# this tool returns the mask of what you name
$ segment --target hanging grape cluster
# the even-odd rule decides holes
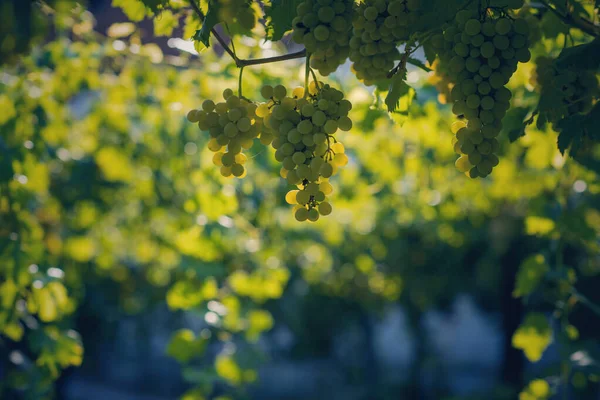
[[[257,17],[252,7],[252,1],[246,0],[218,0],[219,17],[221,21],[226,21],[239,24],[243,29],[248,30],[253,29],[257,22]],[[211,0],[213,1],[217,2],[217,0]]]
[[[505,86],[517,68],[518,62],[528,62],[531,56],[528,46],[528,25],[523,19],[511,19],[503,10],[500,15],[492,14],[489,9],[482,13],[471,10],[462,10],[457,14],[453,23],[444,30],[443,35],[436,35],[432,40],[433,45],[437,48],[441,63],[454,82],[451,94],[453,105],[452,112],[458,116],[463,117],[466,121],[459,121],[453,126],[455,151],[460,155],[456,162],[456,167],[472,178],[485,177],[490,174],[499,161],[495,153],[499,150],[499,144],[496,138],[502,129],[501,122],[509,107],[512,94]]]
[[[349,43],[352,25],[353,7],[353,0],[304,0],[297,7],[297,15],[292,22],[293,28],[292,38],[296,43],[303,44],[311,57],[312,67],[318,70],[320,74],[326,76],[335,71],[349,56]]]
[[[544,112],[542,117],[552,123],[555,130],[559,129],[555,123],[575,114],[589,112],[600,95],[599,83],[594,71],[586,70],[573,70],[559,69],[555,66],[554,59],[547,57],[540,57],[536,59],[537,67],[532,76],[531,83],[540,88],[540,113]]]
[[[338,168],[347,164],[348,159],[344,152],[344,146],[336,140],[335,134],[338,130],[347,131],[353,126],[348,114],[353,105],[345,99],[342,92],[325,84],[312,82],[309,86],[309,93],[305,96],[304,88],[295,88],[289,97],[286,88],[280,85],[273,87],[266,85],[261,90],[261,94],[268,101],[259,106],[257,114],[264,116],[265,125],[270,128],[274,136],[272,143],[276,160],[282,163],[281,175],[291,185],[296,185],[297,189],[289,192],[286,196],[286,201],[294,206],[294,216],[299,221],[317,221],[320,215],[329,215],[333,209],[327,198],[334,190],[328,180],[337,172]]]
[[[241,150],[252,148],[253,140],[258,137],[260,125],[257,125],[256,111],[257,106],[253,103],[234,95],[232,89],[225,89],[223,93],[223,102],[215,103],[211,100],[205,100],[202,104],[202,108],[197,110],[191,110],[187,117],[190,122],[197,122],[200,129],[208,132],[211,138],[208,143],[208,148],[214,152],[213,163],[220,167],[221,174],[226,177],[234,176],[241,178],[247,174],[244,165],[248,158]]]
[[[357,5],[353,28],[352,37],[350,41],[350,58],[353,63],[352,67],[358,78],[368,85],[374,84],[377,80],[385,79],[390,71],[394,66],[395,61],[400,59],[400,53],[398,49],[398,45],[409,38],[411,26],[417,21],[420,0],[366,0]]]

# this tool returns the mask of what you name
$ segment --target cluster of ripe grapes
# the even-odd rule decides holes
[[[453,125],[455,151],[460,155],[456,162],[457,168],[472,178],[485,177],[490,174],[499,161],[495,153],[499,150],[499,144],[496,138],[502,129],[502,120],[510,106],[511,93],[506,85],[516,70],[519,62],[528,62],[531,57],[528,40],[529,28],[527,22],[521,19],[515,19],[503,14],[498,16],[485,12],[481,13],[475,10],[462,10],[457,14],[453,23],[446,27],[443,33],[432,38],[432,43],[438,52],[440,67],[453,84],[450,95],[453,106],[453,113],[465,119]]]
[[[201,108],[188,112],[188,120],[197,123],[200,129],[208,132],[211,137],[207,147],[215,153],[213,161],[220,169],[221,174],[226,177],[244,177],[247,173],[244,165],[248,159],[242,150],[251,148],[257,137],[265,145],[271,145],[275,150],[275,159],[282,164],[280,174],[288,183],[297,187],[286,194],[286,201],[294,206],[294,216],[299,221],[317,221],[320,216],[330,215],[332,207],[327,197],[334,191],[329,179],[349,161],[344,148],[335,135],[338,130],[349,131],[352,127],[352,122],[348,116],[352,106],[341,91],[321,82],[312,82],[308,87],[308,91],[300,87],[289,92],[283,85],[261,87],[261,94],[266,101],[258,104],[234,95],[230,88],[223,92],[223,102],[204,101]]]

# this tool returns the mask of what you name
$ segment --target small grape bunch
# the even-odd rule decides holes
[[[590,111],[600,96],[600,89],[598,80],[594,71],[590,70],[583,70],[577,71],[558,68],[552,58],[539,56],[536,60],[536,67],[530,80],[533,85],[537,87],[540,92],[540,98],[545,101],[537,107],[540,112],[540,119],[543,118],[553,124],[553,129],[558,130],[557,122],[576,114],[584,114]]]
[[[187,117],[190,122],[196,122],[202,131],[207,131],[211,138],[208,143],[208,148],[215,153],[213,157],[213,162],[216,166],[220,166],[220,173],[225,177],[236,177],[241,178],[245,176],[247,172],[244,166],[248,157],[242,153],[243,149],[251,149],[254,139],[258,137],[259,131],[256,114],[257,105],[235,95],[231,89],[225,89],[223,93],[223,102],[215,103],[211,100],[204,100],[201,109],[189,111]]]
[[[303,0],[297,7],[297,15],[292,22],[293,30],[292,37],[295,42],[304,45],[307,51],[311,56],[311,66],[318,70],[320,74],[326,76],[333,72],[346,61],[350,53],[349,42],[351,34],[353,10],[353,0]]]
[[[267,85],[262,88],[261,93],[267,102],[260,105],[257,111],[261,115],[268,110],[267,124],[274,136],[272,143],[277,161],[282,163],[280,174],[289,184],[298,187],[286,194],[286,201],[294,206],[294,216],[299,221],[317,221],[320,215],[329,215],[332,209],[326,197],[334,191],[328,180],[341,167],[349,163],[343,146],[334,136],[338,130],[347,131],[352,128],[352,122],[348,116],[352,104],[344,96],[342,92],[325,84],[312,82],[305,97],[304,88],[295,88],[289,97],[286,88],[281,85],[273,87]]]
[[[400,59],[400,53],[397,47],[402,42],[408,40],[411,27],[417,21],[420,4],[420,0],[365,0],[356,7],[356,17],[353,22],[353,30],[350,42],[350,58],[353,63],[352,67],[358,79],[371,86],[378,80],[385,79],[394,66],[395,61]]]

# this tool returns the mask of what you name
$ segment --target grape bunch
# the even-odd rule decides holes
[[[257,22],[257,17],[252,7],[252,1],[248,0],[218,0],[219,6],[218,11],[220,20],[223,21],[238,23],[244,30],[252,30]]]
[[[372,85],[378,80],[385,79],[390,71],[394,66],[395,61],[400,59],[400,53],[397,47],[402,41],[406,41],[411,33],[410,28],[417,21],[420,4],[420,0],[365,0],[356,7],[356,14],[353,24],[352,38],[350,40],[350,58],[353,63],[352,67],[357,77],[367,85]]]
[[[333,209],[327,198],[334,190],[328,180],[341,167],[348,163],[348,158],[344,152],[344,147],[334,136],[338,130],[347,131],[353,127],[348,114],[353,105],[344,96],[342,92],[325,84],[312,82],[305,97],[304,88],[295,88],[289,97],[286,88],[280,85],[273,87],[268,85],[261,88],[261,95],[268,100],[257,108],[257,115],[263,115],[265,123],[274,135],[272,146],[275,150],[275,159],[282,164],[281,175],[291,185],[296,185],[298,189],[287,192],[286,201],[294,206],[294,216],[299,221],[317,221],[320,215],[329,215]]]
[[[234,95],[232,89],[225,89],[223,93],[223,102],[215,103],[211,100],[204,100],[201,109],[189,111],[187,117],[190,122],[197,122],[200,129],[208,132],[211,138],[208,143],[208,148],[215,153],[213,157],[213,163],[220,167],[220,173],[225,177],[237,177],[242,178],[247,174],[244,165],[248,158],[241,150],[252,148],[254,139],[258,137],[260,125],[256,116],[257,105],[253,103]]]
[[[588,113],[591,109],[600,95],[600,90],[598,80],[594,72],[589,70],[580,71],[560,69],[556,67],[554,60],[548,57],[539,57],[536,61],[536,69],[531,78],[531,83],[540,89],[540,98],[545,100],[538,107],[540,117],[552,123],[555,130],[557,129],[556,123],[572,115],[580,113]]]
[[[528,48],[529,25],[522,19],[512,19],[503,13],[499,16],[494,16],[487,13],[481,14],[473,10],[461,10],[456,16],[453,24],[447,27],[443,33],[432,38],[432,44],[437,48],[441,63],[454,83],[450,95],[453,105],[452,110],[455,115],[465,118],[453,126],[455,151],[460,155],[456,162],[456,167],[472,178],[488,176],[499,161],[495,153],[499,150],[499,144],[496,138],[502,129],[502,120],[509,108],[512,94],[505,86],[517,68],[518,62],[527,62],[532,57]]]
[[[292,22],[293,30],[292,37],[295,42],[304,45],[307,51],[311,56],[311,66],[318,70],[320,74],[326,76],[335,71],[348,57],[350,52],[349,43],[351,34],[353,10],[353,0],[303,0],[297,7],[297,15]]]

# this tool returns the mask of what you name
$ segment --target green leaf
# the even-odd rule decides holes
[[[549,399],[552,393],[549,383],[545,380],[541,379],[537,379],[530,382],[523,390],[519,395],[519,400],[545,400]]]
[[[179,24],[179,19],[177,15],[174,15],[170,10],[166,10],[157,15],[154,19],[154,34],[157,36],[171,36],[174,30]]]
[[[588,43],[576,46],[565,48],[560,54],[555,63],[557,68],[573,71],[574,70],[598,70],[600,67],[600,38],[597,38]]]
[[[426,72],[430,72],[433,70],[428,67],[421,61],[417,59],[410,57],[407,59],[407,63],[408,63],[417,67],[425,71]]]
[[[437,53],[435,49],[430,42],[431,41],[426,41],[428,42],[423,43],[423,49],[426,59],[430,65],[432,65],[437,57]]]
[[[122,10],[130,20],[136,22],[140,21],[144,19],[146,15],[146,6],[141,1],[137,0],[112,0],[112,6],[121,8]]]
[[[512,343],[513,347],[523,350],[526,357],[532,362],[536,362],[540,360],[545,350],[552,342],[552,331],[547,318],[544,314],[538,313],[528,313],[524,321],[515,332],[512,338]]]
[[[545,276],[549,269],[548,265],[543,255],[539,254],[536,254],[525,259],[520,266],[516,278],[515,288],[513,292],[513,297],[519,297],[526,296],[534,292]]]
[[[169,5],[170,0],[141,0],[147,8],[151,10],[154,13],[156,13],[163,9],[164,7]]]
[[[415,90],[405,83],[406,75],[406,71],[404,71],[396,74],[392,79],[390,84],[388,93],[385,100],[388,112],[392,113],[397,112],[406,115],[408,114],[408,110],[415,96]],[[400,100],[404,100],[402,105]]]
[[[187,363],[193,358],[202,355],[206,345],[206,341],[201,338],[196,338],[195,334],[190,329],[182,329],[175,332],[171,338],[167,347],[167,354],[181,363]]]
[[[552,12],[548,12],[544,14],[541,20],[540,26],[543,33],[546,38],[554,39],[558,37],[560,34],[564,34],[568,33],[569,27],[557,16]]]
[[[507,113],[503,121],[503,129],[507,132],[510,142],[514,142],[525,135],[525,131],[527,124],[525,120],[528,115],[531,111],[528,107],[512,107]]]
[[[212,0],[209,4],[207,13],[203,22],[201,29],[196,31],[193,40],[201,43],[208,48],[210,45],[210,37],[211,31],[219,22],[219,3]]]
[[[584,115],[580,114],[576,114],[561,120],[556,125],[557,129],[560,133],[558,139],[558,147],[562,154],[570,147],[572,152],[576,153],[584,147],[585,139],[588,138],[595,140],[600,138],[600,131],[598,128],[600,125],[600,103],[597,103],[589,113]]]
[[[286,32],[292,29],[292,21],[296,14],[296,9],[301,0],[272,0],[270,4],[265,7],[265,13],[267,33],[267,40],[277,41],[280,40]]]

